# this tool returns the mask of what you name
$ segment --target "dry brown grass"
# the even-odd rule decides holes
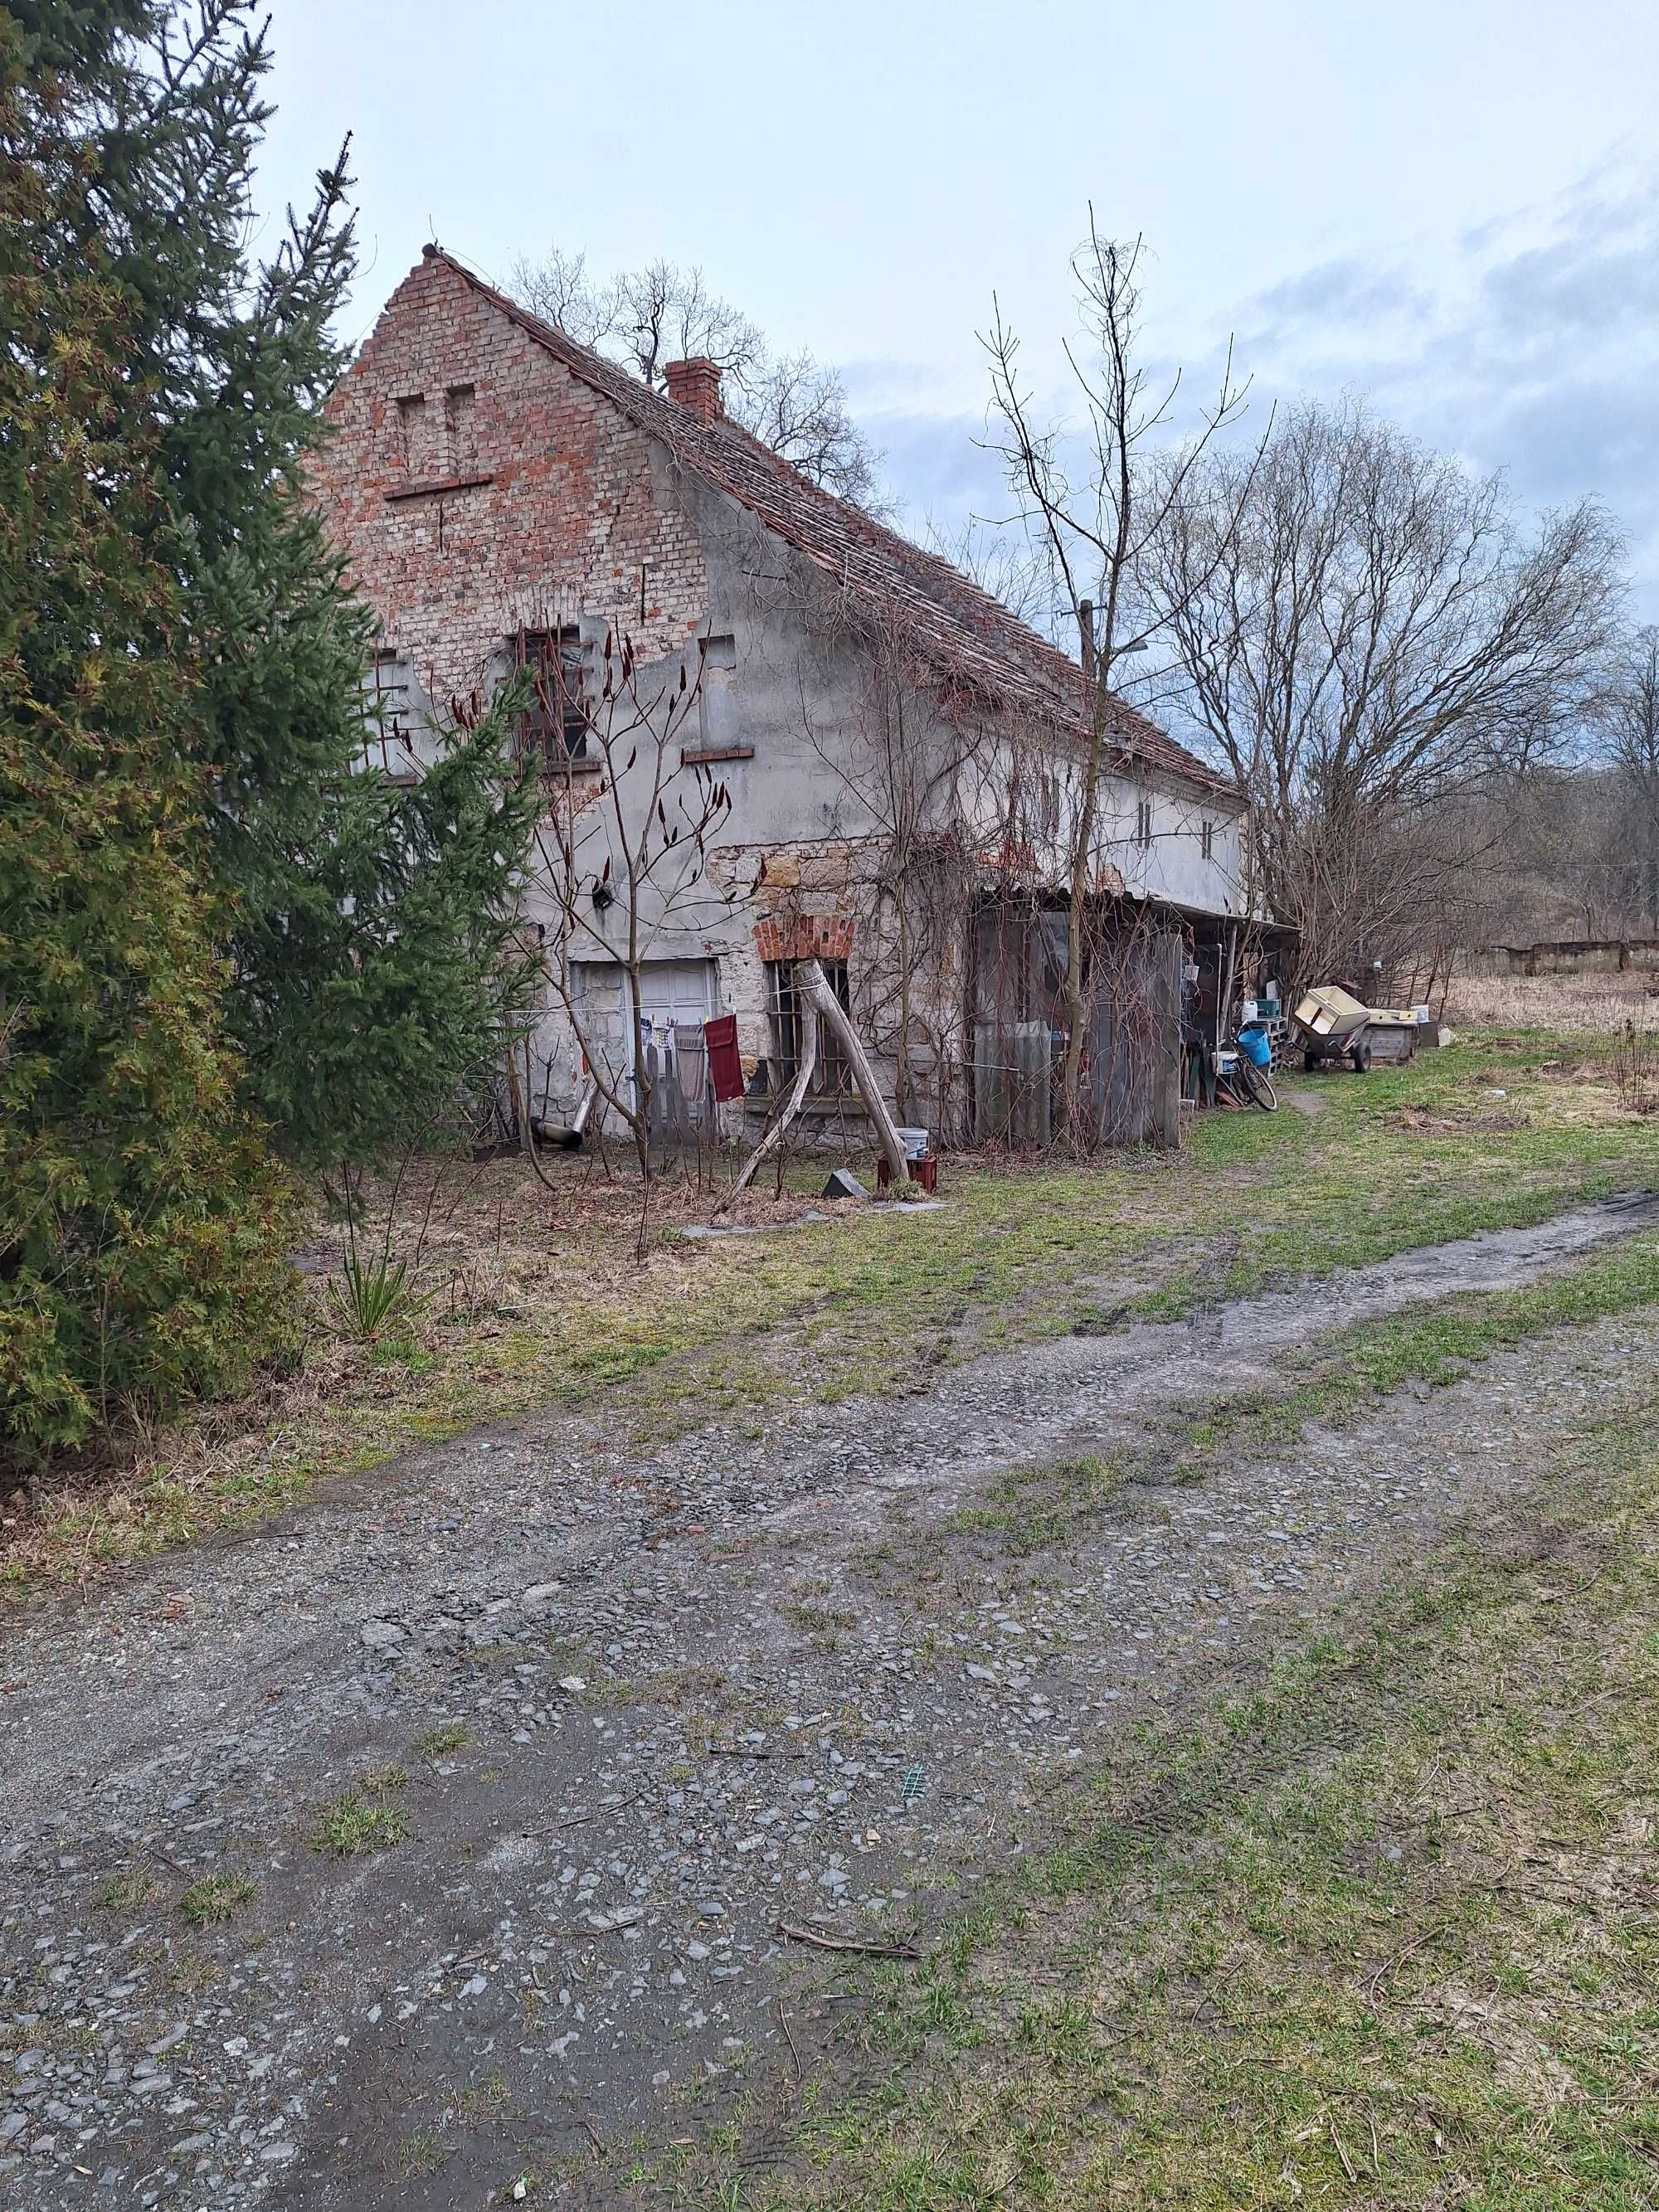
[[[517,1157],[415,1176],[398,1196],[388,1249],[411,1266],[416,1299],[368,1343],[344,1334],[335,1303],[343,1231],[319,1212],[300,1254],[307,1323],[302,1357],[233,1404],[203,1407],[167,1430],[128,1431],[101,1455],[0,1499],[0,1594],[86,1580],[162,1545],[269,1517],[322,1481],[533,1410],[605,1413],[606,1437],[654,1439],[723,1419],[755,1436],[796,1404],[911,1388],[924,1368],[1123,1315],[1176,1319],[1200,1299],[1371,1262],[1413,1244],[1530,1219],[1606,1188],[1659,1183],[1659,1055],[1644,1059],[1639,1100],[1620,1078],[1620,1029],[1479,1036],[1362,1083],[1323,1082],[1319,1116],[1201,1115],[1178,1155],[1119,1154],[1091,1160],[947,1159],[945,1210],[899,1221],[887,1206],[828,1205],[818,1196],[829,1160],[797,1163],[784,1194],[746,1196],[739,1222],[787,1229],[810,1211],[842,1217],[791,1233],[691,1242],[674,1231],[711,1217],[713,1194],[672,1177],[658,1190],[647,1257],[635,1258],[639,1190],[630,1170],[563,1154],[548,1161],[550,1189]],[[376,1250],[389,1193],[371,1193],[364,1249]],[[1389,1200],[1402,1174],[1413,1193],[1409,1209]]]
[[[678,1340],[659,1317],[719,1298],[718,1283],[750,1241],[689,1243],[671,1232],[711,1217],[714,1196],[672,1176],[653,1192],[651,1249],[637,1260],[638,1181],[619,1167],[612,1180],[595,1157],[544,1159],[550,1190],[520,1156],[483,1162],[440,1161],[408,1177],[395,1195],[389,1182],[368,1187],[358,1251],[412,1257],[410,1300],[369,1342],[346,1333],[329,1297],[348,1246],[344,1225],[318,1206],[307,1243],[293,1255],[302,1278],[302,1336],[296,1364],[285,1372],[265,1371],[240,1400],[206,1406],[166,1428],[138,1423],[106,1441],[98,1461],[63,1463],[0,1508],[1,1581],[76,1580],[163,1544],[280,1509],[325,1474],[366,1470],[401,1442],[439,1441],[471,1424],[568,1396],[575,1376],[595,1385],[625,1377]],[[724,1219],[749,1227],[783,1226],[810,1211],[849,1210],[794,1189],[777,1197],[770,1185],[745,1194]]]
[[[1445,1021],[1454,1029],[1547,1030],[1565,1033],[1612,1033],[1631,1018],[1645,1027],[1659,1028],[1659,975],[1649,970],[1615,974],[1525,977],[1471,975],[1457,977],[1451,988],[1445,1011]]]

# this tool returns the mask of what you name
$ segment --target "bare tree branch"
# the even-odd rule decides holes
[[[776,355],[755,322],[711,290],[702,270],[658,259],[642,269],[599,280],[589,273],[585,257],[554,248],[538,264],[521,256],[511,272],[510,288],[525,304],[582,343],[620,361],[652,388],[664,388],[665,368],[677,359],[707,358],[722,372],[724,404],[729,416],[812,482],[873,514],[884,514],[890,507],[879,483],[880,456],[852,417],[841,373],[805,351]]]

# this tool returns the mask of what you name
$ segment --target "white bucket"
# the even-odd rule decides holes
[[[915,1161],[924,1157],[929,1150],[929,1132],[925,1128],[896,1125],[896,1133],[908,1161]]]

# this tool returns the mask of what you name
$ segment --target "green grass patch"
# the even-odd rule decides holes
[[[157,1902],[164,1893],[160,1881],[144,1869],[125,1869],[112,1876],[101,1887],[95,1900],[100,1908],[122,1914],[136,1914]]]
[[[1415,1381],[1440,1388],[1455,1382],[1492,1354],[1569,1327],[1588,1324],[1659,1302],[1659,1237],[1649,1233],[1624,1241],[1517,1291],[1460,1294],[1355,1328],[1310,1346],[1297,1360],[1300,1378],[1281,1389],[1243,1394],[1179,1421],[1174,1431],[1182,1449],[1176,1480],[1197,1480],[1225,1453],[1273,1449],[1289,1443],[1312,1419],[1339,1429],[1365,1418],[1390,1394]]]
[[[446,1722],[434,1724],[416,1737],[411,1746],[411,1756],[430,1762],[462,1750],[471,1740],[470,1729],[464,1723]]]
[[[439,2171],[448,2154],[441,2141],[430,2132],[416,2131],[402,2139],[398,2146],[398,2162],[400,2176],[407,2181],[427,2178]]]
[[[341,1795],[322,1808],[307,1838],[313,1851],[340,1858],[372,1855],[406,1841],[412,1829],[407,1810],[388,1800],[407,1786],[408,1776],[401,1767],[388,1764],[369,1768],[356,1788]]]
[[[228,1922],[257,1897],[258,1884],[252,1876],[225,1873],[204,1877],[190,1886],[180,1896],[179,1906],[185,1917],[200,1929]]]

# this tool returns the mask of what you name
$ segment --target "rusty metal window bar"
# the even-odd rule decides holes
[[[534,689],[529,705],[520,719],[517,734],[520,754],[537,756],[544,775],[556,775],[571,763],[590,758],[591,720],[586,698],[586,657],[577,626],[571,625],[555,631],[520,630],[513,642],[516,666],[531,670]]]
[[[771,1012],[772,1091],[783,1092],[793,1084],[799,1066],[804,1020],[810,1018],[817,1023],[817,1059],[809,1095],[842,1097],[853,1090],[851,1070],[838,1039],[820,1013],[804,1006],[795,984],[793,962],[767,963]],[[820,963],[840,1005],[851,1012],[848,966],[844,961],[823,960]]]
[[[363,766],[379,768],[395,781],[404,782],[414,780],[418,772],[414,733],[417,711],[411,704],[412,668],[395,647],[385,647],[375,650],[368,677],[362,687],[365,708]]]

